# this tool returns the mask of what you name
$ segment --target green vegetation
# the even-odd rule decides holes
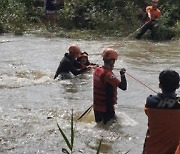
[[[70,153],[67,149],[63,148],[62,147],[62,152],[68,154],[73,153],[74,138],[74,122],[73,115],[73,111],[72,109],[71,120],[71,140],[68,140],[67,136],[65,134],[61,128],[60,127],[58,123],[57,124],[59,130],[62,136],[68,147],[71,152]],[[99,154],[100,152],[101,145],[102,141],[102,139],[101,139],[98,147],[97,152],[96,154]]]
[[[56,28],[57,36],[70,37],[76,37],[77,34],[80,38],[82,34],[86,39],[90,34],[90,38],[94,37],[109,36],[121,37],[126,36],[132,33],[143,24],[142,19],[144,12],[145,8],[150,1],[145,0],[141,1],[135,0],[94,0],[64,0],[64,8],[57,10],[57,24]],[[5,33],[10,32],[16,34],[22,34],[26,32],[37,30],[42,31],[46,31],[44,24],[44,17],[43,0],[1,0],[0,7],[1,14],[0,19],[0,33]],[[180,30],[179,17],[179,13],[178,0],[162,0],[164,1],[159,0],[159,4],[162,14],[161,18],[159,22],[159,30],[158,28],[159,39],[163,40],[175,38],[179,38]]]
[[[59,130],[62,136],[68,147],[72,154],[73,149],[74,139],[74,126],[73,122],[74,124],[73,115],[73,111],[72,109],[71,122],[71,138],[70,142],[61,128],[60,127],[58,123],[57,125]],[[63,148],[62,147],[62,152],[67,154],[71,154],[70,153],[67,149]]]

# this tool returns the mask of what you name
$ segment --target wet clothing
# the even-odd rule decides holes
[[[151,6],[147,6],[146,9],[146,14],[148,14],[148,11],[151,15],[151,19],[150,22],[148,17],[147,19],[148,19],[145,23],[144,25],[140,30],[140,31],[136,37],[137,39],[141,39],[141,38],[143,35],[148,29],[151,30],[151,38],[153,39],[157,39],[156,33],[158,25],[157,24],[157,19],[160,18],[160,13],[161,13],[159,9],[153,9],[153,7]]]
[[[145,140],[144,149],[144,150],[143,154],[175,154],[176,149],[180,141],[180,98],[176,97],[176,93],[168,93],[166,94],[160,94],[153,96],[151,95],[147,98],[145,108],[145,112],[148,117],[148,128]]]
[[[56,6],[56,0],[45,0],[45,12],[46,16],[48,14],[54,14],[56,9],[55,4]]]
[[[81,64],[70,54],[69,53],[65,53],[65,54],[59,65],[59,66],[54,77],[54,80],[59,74],[63,75],[61,77],[63,80],[63,76],[66,75],[67,77],[67,74],[71,73],[76,76],[76,75],[80,74],[85,71],[87,70],[86,67],[82,69],[78,69],[76,68],[80,68]]]
[[[103,67],[97,67],[94,72],[93,79],[93,107],[95,115],[95,118],[96,122],[101,122],[102,120],[105,125],[109,120],[115,118],[115,111],[114,106],[117,102],[117,87],[118,87],[123,90],[126,90],[127,88],[127,84],[126,80],[125,75],[121,75],[121,80],[118,79],[110,69]]]

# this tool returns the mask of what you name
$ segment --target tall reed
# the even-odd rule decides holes
[[[68,154],[72,154],[73,152],[74,138],[74,123],[73,114],[73,110],[72,108],[71,121],[71,139],[68,139],[66,135],[57,122],[57,125],[59,130],[68,148],[69,149],[64,148],[62,148],[62,152]],[[101,138],[99,145],[98,146],[97,153],[95,154],[99,154],[100,152],[101,145],[102,141],[102,140]],[[69,150],[71,151],[69,153],[68,149]]]

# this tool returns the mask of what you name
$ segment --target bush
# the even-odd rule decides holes
[[[167,4],[165,4],[162,8],[162,14],[160,19],[159,20],[158,25],[159,23],[159,28],[157,34],[158,32],[158,36],[160,40],[168,40],[173,38],[176,37],[177,34],[176,33],[177,29],[176,31],[176,24],[178,20],[178,7],[174,5],[171,6],[171,7]]]
[[[147,4],[146,0],[140,2],[137,0],[126,0],[128,1],[120,0],[65,0],[67,1],[61,0],[64,5],[64,7],[57,11],[57,26],[66,29],[70,30],[74,29],[81,30],[97,30],[101,33],[104,34],[120,36],[121,34],[125,36],[134,31],[139,27],[141,20],[137,18],[143,18],[144,11]],[[1,14],[0,19],[0,32],[10,32],[21,33],[26,30],[30,27],[36,29],[38,24],[39,28],[43,24],[44,0],[1,0],[0,7]],[[158,33],[160,39],[170,39],[174,37],[180,36],[177,34],[179,26],[178,27],[179,15],[179,10],[178,5],[174,5],[179,1],[164,0],[163,2],[159,2],[162,14],[159,25],[159,29]]]
[[[14,32],[21,31],[25,30],[25,25],[24,27],[25,23],[24,23],[26,20],[26,16],[24,12],[25,8],[24,4],[20,3],[18,3],[14,0],[14,1],[12,0],[11,2],[10,0],[8,4],[7,1],[2,1],[5,2],[1,6],[0,8],[2,13],[1,14],[1,18],[0,16],[1,21],[3,24],[3,29],[6,31],[12,31]],[[4,4],[6,6],[5,9],[3,8]]]

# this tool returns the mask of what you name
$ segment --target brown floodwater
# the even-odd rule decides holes
[[[62,148],[68,149],[58,129],[57,122],[63,130],[69,139],[70,138],[71,126],[70,122],[72,110],[73,109],[74,116],[75,138],[73,150],[73,154],[95,154],[100,141],[102,138],[101,152],[111,154],[123,154],[129,151],[129,154],[141,154],[147,127],[147,118],[144,113],[144,104],[147,96],[151,94],[156,94],[152,90],[159,92],[158,83],[158,76],[161,71],[165,69],[173,69],[180,73],[180,41],[156,42],[144,40],[110,40],[92,41],[50,37],[49,38],[37,37],[30,35],[19,36],[5,35],[1,35],[0,38],[0,153],[7,154],[17,153],[18,154],[51,154],[62,153]],[[123,67],[126,68],[128,74],[134,77],[135,79],[127,75],[128,87],[127,91],[118,90],[118,102],[116,106],[117,122],[106,126],[98,125],[94,122],[94,116],[92,111],[79,121],[75,120],[92,104],[92,76],[93,70],[68,80],[53,80],[55,72],[64,54],[72,43],[76,43],[80,46],[82,50],[88,52],[90,61],[102,65],[101,51],[106,47],[113,47],[118,51],[119,57],[115,64],[114,73],[119,76],[118,70]],[[140,83],[138,81],[144,83],[147,87]],[[180,94],[179,89],[176,93]]]

